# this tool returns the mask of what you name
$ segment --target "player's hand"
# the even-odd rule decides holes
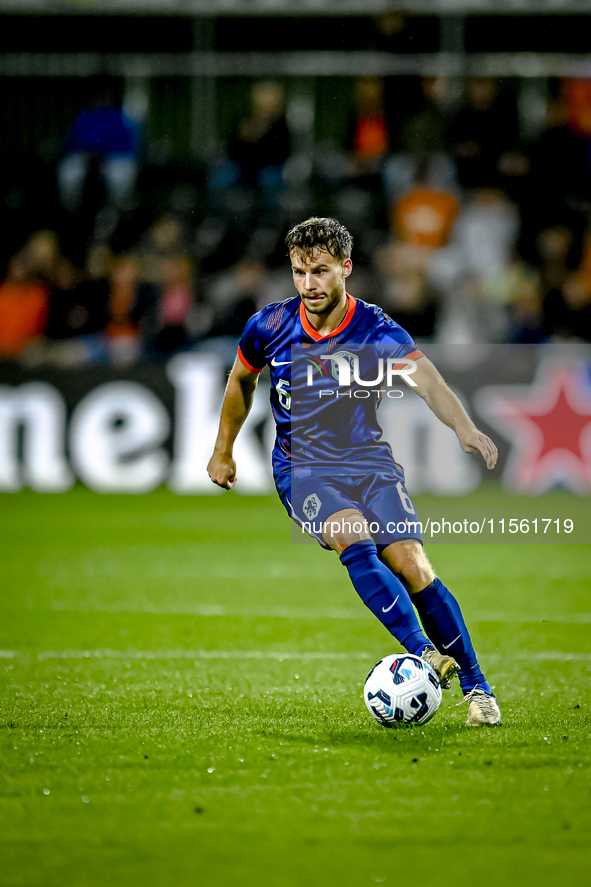
[[[496,445],[488,436],[476,430],[465,435],[460,436],[460,443],[464,452],[472,454],[480,454],[486,463],[488,469],[494,468],[497,462],[498,456],[498,451]]]
[[[237,481],[236,474],[236,464],[233,458],[214,452],[208,464],[207,469],[209,476],[213,483],[220,486],[225,489],[231,489]]]

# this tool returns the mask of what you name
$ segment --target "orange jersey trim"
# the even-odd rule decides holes
[[[304,303],[300,302],[300,321],[305,332],[315,341],[319,341],[336,335],[343,331],[348,326],[351,321],[356,308],[356,299],[347,294],[349,302],[347,311],[345,316],[337,328],[333,331],[325,335],[321,335],[313,328],[308,319],[305,310]]]
[[[404,356],[404,359],[418,360],[419,358],[424,356],[424,353],[419,350],[416,350]],[[392,369],[398,369],[402,368],[405,364],[396,364]]]
[[[239,359],[245,368],[251,372],[257,374],[261,373],[265,367],[259,369],[254,367],[248,362],[244,356],[239,345],[237,354]]]

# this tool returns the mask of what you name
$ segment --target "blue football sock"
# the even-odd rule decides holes
[[[364,603],[377,617],[380,621],[409,653],[420,656],[425,646],[433,646],[422,631],[408,593],[401,583],[379,559],[375,543],[370,539],[350,544],[340,556],[341,562],[347,567],[352,583]]]
[[[460,666],[459,679],[462,689],[465,693],[477,686],[491,694],[491,689],[478,663],[474,648],[458,602],[442,582],[437,577],[431,584],[418,593],[412,595],[412,601],[418,611],[424,628],[441,654],[452,655]]]

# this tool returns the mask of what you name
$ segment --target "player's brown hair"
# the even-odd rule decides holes
[[[351,257],[353,239],[348,230],[335,219],[312,217],[298,224],[289,231],[285,241],[289,254],[293,252],[306,256],[310,256],[317,250],[326,250],[338,261],[342,262]]]

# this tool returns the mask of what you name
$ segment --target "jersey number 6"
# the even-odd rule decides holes
[[[291,397],[289,389],[289,382],[281,378],[275,386],[278,396],[280,405],[289,411],[291,407]]]
[[[416,514],[416,510],[412,502],[409,497],[407,491],[400,480],[396,485],[397,490],[402,504],[404,509],[407,513],[415,515]]]

